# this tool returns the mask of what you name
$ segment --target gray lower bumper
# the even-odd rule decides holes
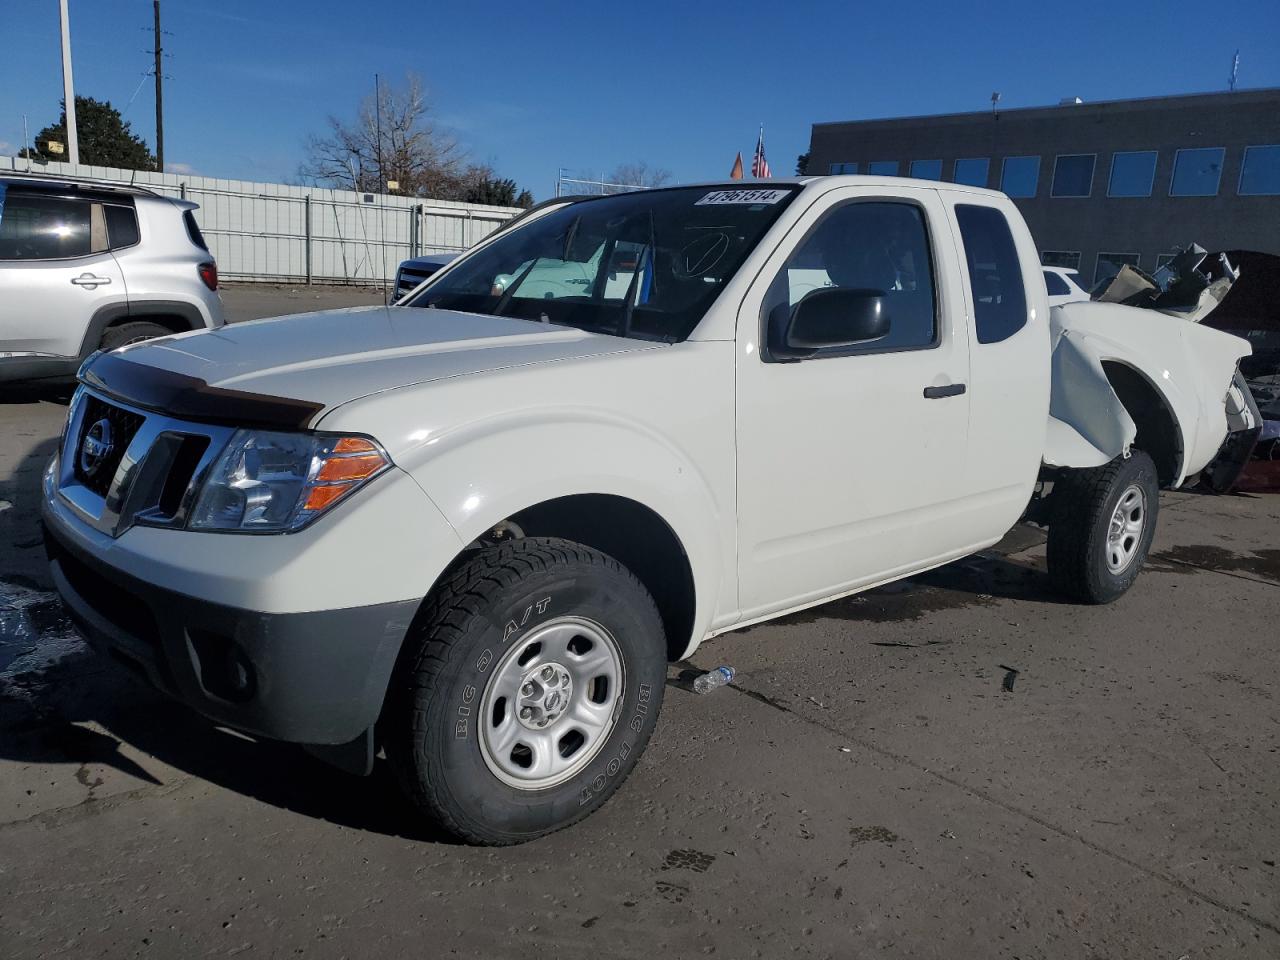
[[[365,742],[379,714],[400,647],[417,609],[416,600],[358,608],[287,614],[267,614],[224,606],[151,585],[112,568],[58,535],[57,524],[46,517],[46,540],[54,581],[72,618],[91,645],[143,674],[151,683],[220,723],[269,738],[313,745],[354,745]]]

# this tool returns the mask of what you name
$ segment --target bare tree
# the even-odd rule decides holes
[[[452,134],[433,123],[429,101],[420,78],[410,73],[402,86],[382,84],[377,98],[371,93],[362,100],[354,122],[349,123],[331,115],[328,120],[328,134],[308,138],[308,160],[298,169],[301,176],[316,182],[360,191],[385,192],[387,181],[397,181],[399,193],[442,199],[461,199],[476,180],[491,174],[487,169],[469,165],[466,150]]]
[[[637,187],[656,187],[664,185],[670,181],[671,177],[670,171],[659,167],[650,168],[645,160],[621,164],[616,167],[609,179],[613,184]]]

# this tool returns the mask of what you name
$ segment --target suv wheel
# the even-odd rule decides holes
[[[663,627],[652,598],[636,578],[612,558],[580,544],[552,538],[526,538],[479,551],[433,593],[405,644],[380,725],[389,759],[403,788],[422,813],[469,842],[495,845],[522,842],[569,825],[600,807],[633,769],[656,723],[667,673]]]
[[[1098,468],[1066,471],[1055,484],[1048,535],[1047,550],[1050,580],[1061,592],[1083,603],[1101,604],[1115,600],[1131,587],[1144,563],[1154,535],[1159,506],[1157,474],[1154,463],[1146,453],[1134,450],[1128,458],[1118,458]]]
[[[174,331],[156,323],[141,321],[132,321],[108,328],[104,333],[99,347],[106,352],[125,346],[146,340],[172,335]]]

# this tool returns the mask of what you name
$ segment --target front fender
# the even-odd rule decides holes
[[[575,407],[550,408],[542,405],[535,410],[518,411],[464,424],[446,431],[398,459],[400,466],[418,482],[456,531],[463,544],[471,542],[503,520],[530,507],[559,498],[582,494],[603,494],[626,498],[649,508],[669,525],[690,560],[695,590],[694,639],[704,636],[725,583],[726,555],[732,556],[732,545],[723,535],[732,520],[732,505],[715,497],[713,484],[691,457],[656,430],[607,411]]]

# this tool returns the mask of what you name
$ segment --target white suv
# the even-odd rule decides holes
[[[132,187],[52,177],[0,176],[0,382],[72,376],[82,361],[93,352],[177,332],[222,326],[223,307],[217,293],[217,269],[192,214],[198,205]]]

